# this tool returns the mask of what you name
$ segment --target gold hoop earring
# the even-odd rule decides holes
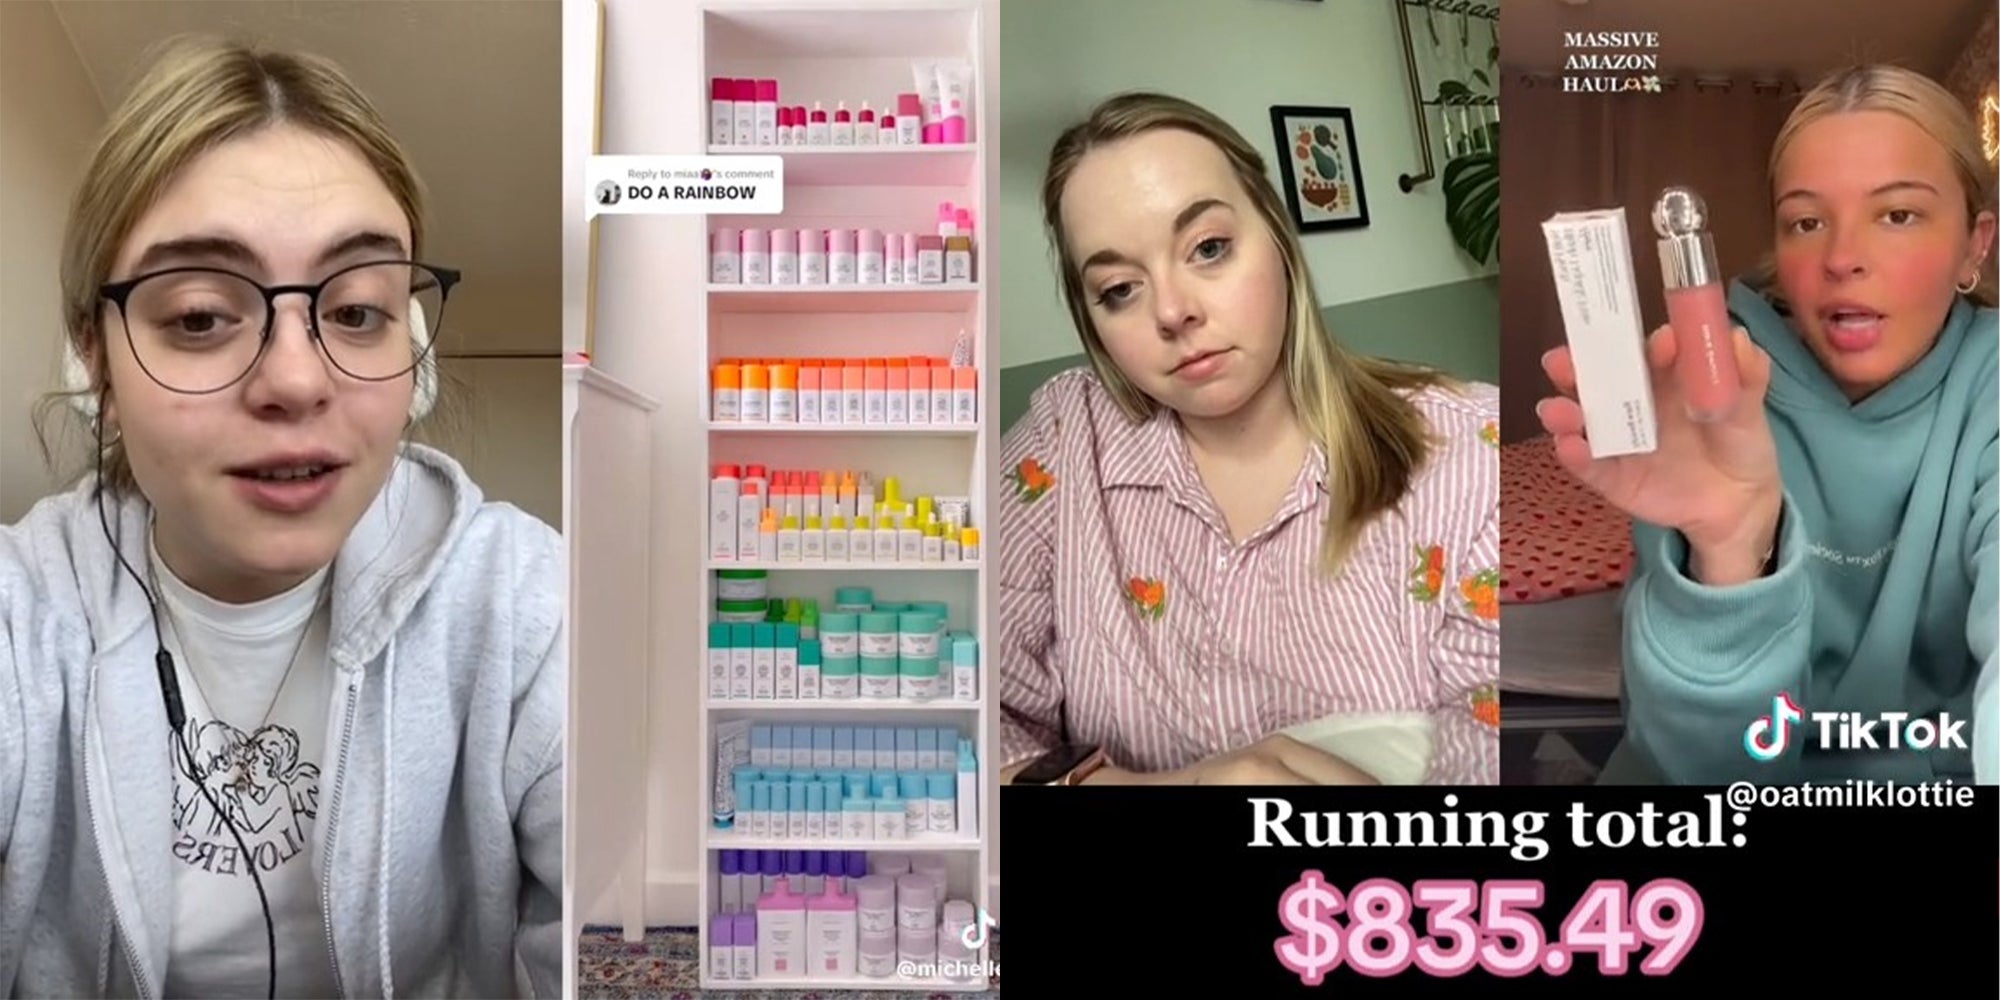
[[[1955,286],[1956,291],[1963,295],[1968,295],[1974,291],[1978,286],[1980,281],[1980,275],[1976,273],[1967,284]]]

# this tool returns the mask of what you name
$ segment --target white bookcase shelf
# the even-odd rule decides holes
[[[856,699],[797,699],[777,700],[708,699],[705,707],[712,712],[743,712],[785,714],[790,715],[907,712],[974,712],[983,710],[983,701],[888,699]]]
[[[905,425],[861,425],[761,424],[721,421],[710,421],[707,426],[712,433],[723,434],[819,435],[832,436],[865,436],[888,435],[935,437],[976,437],[980,431],[977,425],[935,425],[927,426]]]
[[[775,155],[784,157],[787,184],[827,187],[856,186],[962,187],[971,182],[978,163],[976,144],[916,145],[910,146],[815,147],[710,145],[708,152],[714,155]]]
[[[705,566],[710,570],[760,570],[769,572],[850,573],[894,572],[911,573],[926,572],[935,573],[979,572],[983,566],[983,561],[961,561],[945,563],[907,562],[747,561],[730,561],[710,560]]]
[[[711,313],[963,313],[979,306],[982,288],[976,283],[934,284],[905,285],[771,285],[709,284]]]
[[[711,215],[708,231],[781,228],[936,234],[940,202],[973,210],[973,280],[953,283],[841,285],[706,284],[701,322],[687,339],[706,369],[728,359],[936,359],[969,342],[978,393],[977,421],[969,424],[825,425],[716,421],[709,405],[687,416],[704,423],[702,467],[763,465],[769,473],[866,472],[880,493],[894,477],[903,497],[963,498],[984,553],[990,518],[988,468],[997,452],[996,353],[991,349],[988,233],[994,202],[989,182],[995,119],[987,114],[983,36],[997,29],[978,0],[845,0],[794,6],[704,0],[698,99],[706,110],[712,78],[778,80],[780,105],[891,109],[897,94],[913,91],[913,65],[944,58],[969,64],[967,143],[946,145],[829,147],[749,146],[707,141],[708,155],[772,155],[784,157],[784,212],[777,216]],[[948,652],[939,665],[943,690],[938,698],[742,698],[717,696],[705,675],[700,727],[704,790],[717,788],[719,760],[717,735],[756,726],[774,749],[833,729],[836,748],[874,742],[914,732],[920,756],[937,746],[937,767],[872,768],[865,782],[910,780],[957,769],[955,737],[972,740],[978,767],[971,831],[918,833],[898,838],[753,836],[744,823],[720,828],[705,808],[700,816],[702,989],[975,991],[989,988],[985,977],[949,979],[897,974],[739,977],[710,963],[712,931],[726,899],[721,872],[725,860],[813,864],[814,851],[845,868],[860,857],[943,876],[942,899],[972,903],[980,924],[992,907],[993,698],[989,669],[995,591],[984,559],[941,562],[703,559],[703,607],[717,608],[723,585],[744,586],[742,575],[722,577],[720,571],[763,570],[767,599],[814,600],[823,620],[841,591],[869,587],[876,605],[943,604],[947,630],[977,641],[976,690],[953,697]],[[800,767],[817,801],[846,791],[857,768]],[[686,652],[693,662],[708,664],[708,628]]]

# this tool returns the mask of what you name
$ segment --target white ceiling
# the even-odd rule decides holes
[[[1789,74],[1804,83],[1848,63],[1890,61],[1936,75],[1944,74],[1994,0],[1529,0],[1499,0],[1504,12],[1501,24],[1502,61],[1511,69],[1535,71],[1559,69],[1566,54],[1562,39],[1565,31],[1657,31],[1661,70],[1701,74]]]
[[[410,2],[406,0],[311,0],[131,2],[108,3],[56,0],[54,7],[107,109],[116,105],[157,40],[185,32],[223,34],[270,47],[307,50],[337,61],[374,104],[414,161],[427,189],[431,235],[424,255],[429,261],[466,271],[466,282],[452,300],[483,314],[496,305],[543,299],[559,307],[561,292],[561,4],[555,0],[479,0],[475,2]]]

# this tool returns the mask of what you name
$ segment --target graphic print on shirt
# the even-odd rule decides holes
[[[1443,546],[1434,544],[1427,546],[1418,546],[1414,548],[1415,564],[1409,574],[1409,592],[1414,599],[1425,603],[1435,603],[1444,592],[1446,581],[1446,554]]]
[[[1478,433],[1479,440],[1492,447],[1498,448],[1500,444],[1498,421],[1488,420],[1480,429]]]
[[[1459,589],[1463,606],[1466,612],[1481,620],[1497,621],[1500,615],[1499,596],[1501,577],[1498,568],[1488,568],[1466,577],[1459,582]]]
[[[1005,477],[1013,485],[1017,499],[1024,504],[1033,503],[1047,494],[1056,483],[1052,471],[1044,468],[1036,458],[1028,457],[1022,459]]]
[[[1149,578],[1134,576],[1125,585],[1125,598],[1135,607],[1143,619],[1157,620],[1163,618],[1165,611],[1166,589],[1163,581],[1157,578]]]
[[[1493,685],[1486,685],[1474,690],[1470,697],[1472,714],[1475,720],[1489,727],[1496,729],[1500,728],[1501,710],[1497,687]]]
[[[172,855],[183,864],[219,875],[247,874],[241,848],[216,808],[223,810],[254,858],[259,872],[271,872],[304,854],[308,843],[307,822],[316,816],[320,790],[320,768],[301,758],[301,742],[296,730],[268,723],[247,736],[226,722],[187,720],[187,753],[176,743],[172,749],[176,775],[174,801],[176,837]]]

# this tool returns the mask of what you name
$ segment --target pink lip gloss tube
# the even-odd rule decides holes
[[[1737,405],[1741,380],[1734,352],[1734,335],[1713,240],[1707,225],[1707,207],[1698,194],[1683,186],[1664,189],[1653,210],[1669,320],[1676,342],[1676,379],[1689,419],[1706,424],[1726,419]]]

